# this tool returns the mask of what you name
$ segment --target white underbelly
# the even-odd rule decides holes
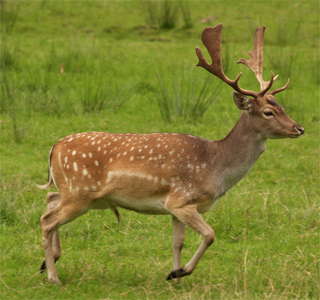
[[[98,200],[94,208],[100,208],[119,207],[138,212],[148,214],[169,214],[168,210],[164,207],[165,199],[165,195],[154,196],[146,198],[133,198],[121,195],[111,195],[106,198]]]

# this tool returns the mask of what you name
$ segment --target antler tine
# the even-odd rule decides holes
[[[260,85],[260,89],[263,90],[271,83],[267,81],[264,81],[263,76],[263,61],[264,57],[263,53],[264,43],[264,34],[265,28],[263,25],[262,27],[258,27],[255,32],[254,46],[253,50],[249,51],[249,55],[250,57],[249,59],[245,59],[243,58],[239,59],[238,63],[241,63],[247,66],[255,75]],[[276,79],[275,77],[274,80]]]
[[[287,83],[282,87],[275,90],[270,93],[272,95],[274,95],[278,93],[283,91],[283,90],[287,89],[289,85],[290,79],[288,79]]]
[[[266,86],[257,94],[260,96],[262,96],[266,94],[268,90],[272,87],[273,83],[278,77],[278,75],[275,75],[272,73],[270,81],[266,82]]]
[[[203,30],[201,38],[203,43],[207,49],[212,61],[211,65],[209,65],[203,56],[201,50],[198,48],[196,48],[196,53],[198,57],[199,61],[197,65],[202,67],[225,82],[241,94],[256,97],[258,93],[248,90],[243,89],[238,86],[238,82],[242,74],[241,72],[234,80],[229,79],[224,73],[222,64],[220,51],[221,47],[221,32],[224,25],[220,24],[213,27],[209,27]]]

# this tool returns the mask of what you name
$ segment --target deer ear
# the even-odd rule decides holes
[[[251,100],[243,94],[236,92],[233,93],[233,98],[235,103],[240,110],[249,110],[251,106]]]

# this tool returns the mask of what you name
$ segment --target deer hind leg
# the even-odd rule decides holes
[[[58,229],[56,229],[52,234],[52,244],[51,244],[54,260],[56,262],[58,261],[61,255],[61,251],[59,235]],[[47,213],[58,205],[60,200],[60,194],[56,192],[49,192],[47,195]],[[47,269],[46,264],[45,260],[44,260],[40,267],[40,273],[42,273]]]
[[[179,270],[181,267],[181,253],[183,246],[184,236],[185,226],[186,225],[181,222],[175,217],[173,215],[172,219],[173,229],[173,270]]]
[[[60,255],[60,250],[58,234],[58,227],[73,220],[74,219],[87,211],[87,207],[84,208],[82,205],[74,205],[74,201],[62,201],[65,199],[60,199],[59,203],[55,206],[47,211],[41,218],[41,226],[43,238],[43,245],[45,252],[45,265],[47,269],[48,273],[48,280],[53,283],[59,284],[61,283],[58,277],[56,268],[55,263],[55,258],[57,258],[57,254]]]
[[[185,205],[178,207],[176,205],[177,202],[169,199],[166,204],[168,210],[181,222],[187,225],[197,232],[203,236],[203,240],[196,251],[193,256],[189,261],[184,267],[177,270],[173,270],[167,277],[167,280],[169,280],[189,275],[192,273],[199,261],[209,246],[214,242],[215,236],[213,229],[204,221],[202,217],[197,210],[196,205],[190,204]]]

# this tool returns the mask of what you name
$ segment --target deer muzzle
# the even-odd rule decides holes
[[[304,128],[301,126],[297,124],[293,126],[293,128],[295,132],[294,136],[293,134],[292,137],[299,137],[304,134]]]

